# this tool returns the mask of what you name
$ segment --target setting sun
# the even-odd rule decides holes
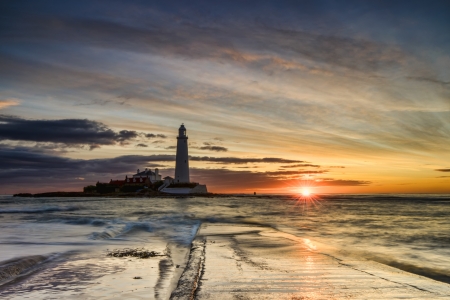
[[[310,196],[311,193],[310,192],[308,189],[302,189],[302,195],[305,196]]]

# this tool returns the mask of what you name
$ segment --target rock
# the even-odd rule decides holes
[[[144,248],[140,249],[137,248],[135,249],[126,248],[121,250],[120,249],[116,249],[111,251],[108,251],[107,256],[118,257],[135,257],[143,259],[151,257],[160,256],[166,256],[163,254],[161,254],[154,251],[150,251],[143,249]]]

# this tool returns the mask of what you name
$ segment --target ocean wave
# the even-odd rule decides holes
[[[38,222],[47,223],[61,223],[73,225],[83,225],[102,226],[106,225],[109,221],[93,217],[89,217],[67,216],[62,216],[49,215],[37,219]]]
[[[72,206],[66,207],[50,206],[48,207],[34,208],[30,208],[10,209],[0,209],[0,214],[26,214],[43,213],[53,212],[74,211],[82,209],[79,207]]]
[[[99,226],[103,226],[107,224],[106,221],[99,219],[95,218],[91,218],[81,217],[83,218],[78,218],[64,221],[64,223],[74,225],[86,225]]]
[[[90,234],[89,239],[96,240],[101,240],[112,239],[124,236],[124,235],[142,231],[145,232],[151,232],[153,228],[150,224],[146,223],[138,222],[126,222],[128,223],[111,225],[104,230],[100,232],[94,232]]]
[[[47,256],[35,255],[34,256],[30,256],[11,259],[6,261],[0,262],[0,284],[2,284],[13,279],[18,276],[29,271],[39,264],[46,260]]]
[[[411,263],[399,261],[394,259],[387,258],[376,256],[374,257],[370,257],[371,260],[402,270],[411,273],[419,275],[433,279],[441,282],[450,283],[450,270],[446,269],[442,269],[432,268]]]

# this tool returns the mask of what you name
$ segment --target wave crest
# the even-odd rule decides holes
[[[35,256],[30,256],[11,259],[6,261],[0,262],[0,283],[6,282],[26,272],[47,259],[47,257],[39,255],[33,255]]]

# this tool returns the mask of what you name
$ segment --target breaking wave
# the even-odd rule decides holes
[[[34,267],[47,259],[47,257],[39,255],[33,255],[35,256],[30,256],[11,259],[6,261],[0,262],[0,284],[1,284],[29,271]]]
[[[444,269],[434,268],[408,262],[400,261],[395,258],[369,254],[366,258],[401,270],[426,277],[439,281],[447,283],[450,283],[450,270]]]
[[[100,232],[93,232],[89,237],[90,239],[95,240],[101,240],[117,238],[125,235],[130,233],[142,231],[147,232],[151,232],[152,228],[149,223],[133,222],[129,222],[129,223],[114,225],[109,226],[104,230]]]

